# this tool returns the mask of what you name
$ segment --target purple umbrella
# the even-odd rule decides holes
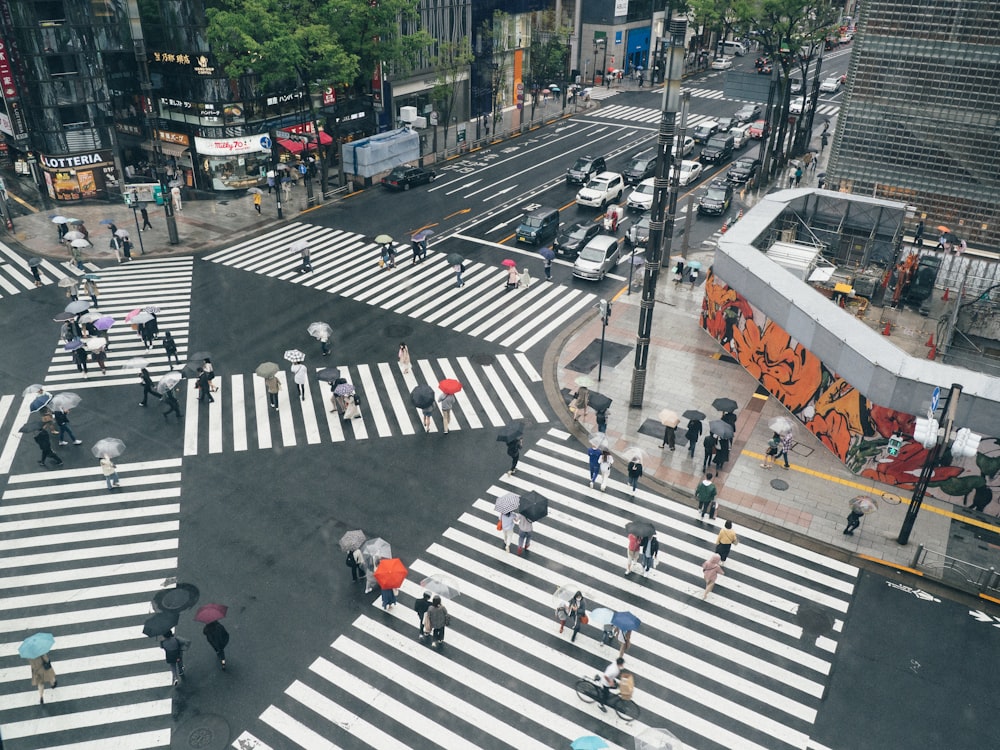
[[[94,327],[102,331],[106,331],[110,329],[115,323],[115,319],[111,316],[107,316],[98,319],[94,323]]]
[[[76,338],[68,342],[64,345],[64,349],[68,351],[72,351],[76,349],[80,348],[84,345],[80,339]]]

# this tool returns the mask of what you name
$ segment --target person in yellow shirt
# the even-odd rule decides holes
[[[733,529],[733,521],[727,520],[724,527],[719,533],[716,542],[716,552],[720,557],[723,562],[725,562],[731,550],[732,546],[739,543],[737,535]]]

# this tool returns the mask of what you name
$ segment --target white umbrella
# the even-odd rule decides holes
[[[83,325],[94,322],[103,316],[99,313],[88,312],[80,317],[78,322]]]
[[[25,388],[22,394],[23,397],[32,396],[36,396],[44,394],[44,385],[35,383],[37,384],[32,384]]]
[[[639,463],[643,463],[644,452],[641,448],[634,446],[630,446],[624,451],[624,455],[630,462],[634,461]]]
[[[781,435],[786,435],[792,433],[794,429],[794,425],[791,419],[787,417],[782,416],[771,419],[768,423],[769,428]]]
[[[85,238],[84,234],[78,231],[74,230],[66,233],[63,237],[63,239],[70,241],[82,239],[86,239]]]
[[[284,358],[289,361],[293,363],[299,363],[303,362],[305,358],[305,354],[299,350],[295,349],[291,349],[284,352]]]
[[[141,312],[131,318],[131,324],[143,324],[152,320],[154,316],[150,313],[146,312]]]
[[[256,187],[250,187],[247,192],[250,194],[263,194],[263,192],[260,188]]]
[[[294,242],[288,247],[291,252],[300,252],[305,249],[309,248],[309,242],[305,239],[301,239]]]
[[[307,332],[312,336],[318,339],[324,337],[330,337],[332,334],[332,327],[328,324],[324,322],[313,322],[308,327]]]
[[[181,381],[183,376],[180,372],[173,371],[167,373],[160,378],[156,385],[156,391],[161,394],[164,394],[176,386]]]
[[[81,238],[82,239],[76,239],[72,240],[71,244],[73,247],[80,248],[90,247],[90,243],[86,240]]]
[[[70,220],[66,217],[59,215],[51,217],[52,223],[63,224],[68,223]]]
[[[107,344],[107,341],[102,337],[88,338],[84,343],[84,347],[89,351],[96,352],[103,350]]]
[[[126,446],[120,439],[109,437],[98,440],[92,447],[92,453],[96,458],[100,458],[106,455],[112,458],[119,456],[124,452]]]
[[[141,357],[135,357],[129,359],[123,363],[123,369],[141,370],[149,366],[150,362],[148,359]]]
[[[420,583],[422,588],[445,599],[456,599],[460,594],[460,587],[458,581],[450,576],[443,574],[435,574],[423,579]]]
[[[119,237],[120,238],[128,238],[129,234],[127,230],[123,229],[119,229],[115,232],[115,236]]]
[[[590,434],[589,441],[591,446],[599,450],[609,450],[609,442],[606,434],[601,432]]]
[[[76,408],[80,404],[82,400],[78,394],[71,392],[62,392],[53,396],[49,406],[54,410],[64,411]]]

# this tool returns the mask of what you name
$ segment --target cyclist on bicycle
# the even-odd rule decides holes
[[[610,663],[601,676],[601,690],[598,698],[600,711],[606,712],[606,704],[610,695],[610,690],[618,685],[618,679],[621,674],[624,663],[624,658],[618,657],[614,662]]]

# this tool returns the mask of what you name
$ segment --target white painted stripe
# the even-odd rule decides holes
[[[379,391],[374,381],[370,368],[366,363],[357,366],[358,377],[363,387],[364,399],[364,405],[374,421],[379,437],[386,437],[392,434],[385,412],[379,399]]]
[[[11,740],[64,731],[77,731],[84,728],[159,717],[170,717],[172,708],[172,701],[168,699],[120,706],[114,706],[92,710],[42,716],[24,721],[6,723],[3,728],[4,740]]]
[[[567,296],[567,301],[573,303],[561,313],[552,315],[548,320],[548,325],[540,329],[532,336],[518,345],[521,350],[528,350],[534,346],[553,331],[562,328],[567,320],[593,304],[594,297],[590,295],[581,295],[571,300]]]
[[[245,401],[244,388],[244,379],[242,374],[235,374],[230,377],[230,386],[232,417],[233,449],[237,452],[246,451],[248,447],[246,412],[247,405]]]
[[[326,421],[330,438],[332,442],[343,442],[345,438],[341,421],[334,402],[334,395],[331,390],[327,389],[327,395],[321,398],[321,404]]]
[[[22,434],[17,431],[27,420],[30,413],[30,397],[24,397],[13,420],[12,429],[7,439],[0,457],[0,473],[5,474],[9,473],[16,452],[21,443]]]
[[[162,586],[163,578],[155,580],[136,581],[63,590],[29,594],[20,596],[0,598],[0,610],[14,610],[27,607],[57,605],[106,597],[140,595],[147,595],[151,598]]]
[[[230,746],[236,750],[275,750],[248,731],[243,731]],[[265,713],[273,711],[279,713],[289,719],[289,717],[272,706],[270,706]]]
[[[483,372],[492,386],[492,389],[504,406],[511,419],[520,419],[524,416],[518,407],[509,390],[505,385],[494,367],[490,366],[483,366]],[[505,422],[510,420],[502,420]]]
[[[368,439],[367,429],[363,417],[341,421],[342,428],[344,424],[349,425],[352,433],[355,439]],[[339,368],[343,376],[348,382],[352,382],[349,369],[346,365],[342,365],[337,367]]]
[[[421,366],[421,362],[427,363],[427,360],[412,360],[410,372],[402,374],[406,389],[406,398],[409,403],[409,396],[412,392],[422,381],[418,381],[416,375],[419,367],[422,375],[424,370]],[[417,429],[422,429],[423,425],[423,410],[411,405],[410,407],[416,415],[419,426]],[[436,422],[432,416],[428,432],[437,432],[438,430]],[[432,388],[434,386],[428,383]]]
[[[222,406],[224,390],[222,378],[218,377],[210,382],[210,386],[219,389],[214,393],[210,392],[214,400],[208,404],[208,449],[210,454],[217,454],[223,451],[223,421]]]
[[[19,574],[16,579],[0,578],[0,589],[15,588],[48,585],[56,585],[73,581],[106,579],[118,576],[125,576],[156,571],[171,571],[177,568],[177,557],[136,561],[84,568],[65,569],[27,575]]]
[[[405,435],[415,435],[415,430],[410,418],[410,411],[398,389],[394,376],[395,366],[388,363],[380,363],[378,367],[385,391],[401,433]]]
[[[14,401],[15,397],[11,394],[0,396],[0,424],[2,424],[6,419],[8,413]]]
[[[461,429],[460,421],[457,417],[461,414],[462,418],[466,419],[469,423],[470,428],[477,429],[483,427],[477,416],[465,391],[459,391],[455,396],[457,406],[462,407],[458,410],[453,408],[448,431],[457,431]],[[461,380],[452,367],[450,361],[444,358],[438,358],[437,363],[443,374],[443,379],[449,378]],[[438,400],[442,392],[435,387]]]
[[[278,372],[276,376],[282,385],[282,389],[279,393],[279,420],[281,431],[282,443],[284,447],[292,447],[297,444],[291,407],[292,399],[299,399],[298,389],[293,378],[288,377],[283,370]]]
[[[189,385],[187,380],[182,380],[181,384],[187,395],[181,399],[184,416],[184,432],[183,455],[198,455],[198,429],[200,418],[199,405],[197,399],[197,391]]]
[[[321,437],[316,416],[315,407],[311,390],[312,384],[307,376],[305,387],[305,399],[300,401],[301,412],[306,433],[306,440],[307,444],[317,444],[321,442]]]
[[[176,538],[168,539],[152,539],[137,543],[98,547],[66,548],[51,552],[17,556],[5,555],[0,558],[0,570],[10,570],[35,566],[59,564],[64,564],[75,561],[97,559],[104,557],[122,557],[176,550],[179,544]]]
[[[60,480],[80,476],[90,476],[94,473],[90,466],[80,468],[53,470],[46,472],[35,472],[13,475],[8,480],[8,484],[15,484],[37,482],[51,483],[54,479]],[[182,465],[182,458],[169,458],[160,460],[128,462],[117,463],[117,469],[119,474],[135,472],[156,471],[161,469],[178,468]]]
[[[126,525],[115,528],[90,529],[85,532],[75,532],[45,535],[29,536],[4,540],[4,553],[17,549],[33,548],[93,541],[110,538],[144,535],[154,533],[177,533],[180,523],[176,520],[157,523]]]
[[[55,691],[47,690],[45,694],[46,704],[66,703],[70,701],[85,700],[108,696],[118,696],[144,690],[158,690],[171,686],[172,676],[168,669],[158,669],[157,671],[131,677],[78,683],[65,685]],[[5,708],[33,708],[39,705],[36,691],[25,691],[5,697]],[[60,637],[61,648],[65,638]],[[59,668],[59,676],[63,674]],[[24,665],[21,669],[23,675]]]
[[[531,393],[529,385],[523,381],[521,374],[515,366],[513,360],[507,354],[500,354],[495,358],[513,385],[515,393],[523,400],[533,419],[540,424],[549,421],[547,414]]]
[[[159,516],[179,514],[179,503],[128,508],[106,511],[98,511],[91,513],[81,513],[68,515],[40,517],[4,523],[0,524],[0,534],[15,534],[38,529],[44,529],[65,526],[74,526],[98,523],[111,522],[115,525],[130,519],[143,519]]]
[[[150,615],[150,606],[148,600],[127,604],[117,604],[113,606],[87,609],[79,609],[67,612],[41,613],[25,617],[0,620],[0,633],[13,633],[20,638],[25,630],[52,630],[60,627],[76,625],[83,623],[97,622],[104,625],[123,619],[142,621]]]
[[[269,412],[271,408],[268,402],[265,380],[254,375],[252,382],[254,397],[253,401],[255,408],[257,440],[259,449],[268,449],[272,447]]]
[[[152,485],[180,483],[181,476],[179,472],[159,475],[126,475],[127,492],[116,493],[115,497],[129,501],[161,498],[179,495],[179,487],[171,487],[148,490],[134,489]],[[28,486],[9,490],[3,495],[5,503],[15,499],[28,498],[49,497],[62,494],[78,495],[85,492],[107,491],[107,486],[102,474],[99,480],[61,484]],[[39,512],[60,507],[81,507],[93,502],[101,504],[107,500],[107,496],[102,493],[100,497],[91,499],[78,497],[44,503],[37,502],[5,506],[0,515],[6,515],[8,510],[14,513]],[[99,467],[93,467],[88,473],[93,473]]]
[[[274,706],[269,706],[259,718],[287,738],[306,750],[340,750],[337,746],[327,740],[311,729]],[[296,681],[286,692],[291,693],[294,687],[297,698],[305,694],[307,699],[313,694],[322,698],[319,694]],[[344,716],[344,711],[324,715],[333,720],[339,715]],[[335,722],[341,724],[348,723],[342,718]],[[247,750],[241,745],[238,750]],[[352,722],[354,717],[346,717]],[[387,749],[392,745],[384,745]],[[300,690],[295,686],[302,686]]]
[[[106,737],[99,739],[59,745],[47,745],[45,750],[107,750],[112,747],[116,750],[147,750],[148,748],[169,747],[170,743],[171,731],[169,727],[164,729],[147,731],[126,735],[119,735]]]
[[[458,357],[456,361],[462,372],[461,376],[456,378],[474,394],[482,406],[488,420],[495,427],[503,426],[505,421],[491,401],[489,389],[485,388],[479,378],[474,367],[467,357]],[[467,396],[461,406],[470,414],[476,415],[476,412]],[[501,391],[494,392],[502,401],[507,395]],[[466,392],[464,388],[458,395],[465,396]],[[481,424],[471,426],[478,428]],[[484,372],[489,368],[483,368]]]
[[[510,331],[509,335],[502,339],[501,344],[509,347],[513,342],[527,337],[532,331],[536,331],[541,327],[545,329],[551,329],[553,325],[552,321],[555,314],[580,294],[577,290],[549,284],[542,282],[536,282],[536,286],[544,288],[549,292],[528,308],[510,319],[509,324],[494,330],[485,338],[490,341],[497,341],[506,331]]]

